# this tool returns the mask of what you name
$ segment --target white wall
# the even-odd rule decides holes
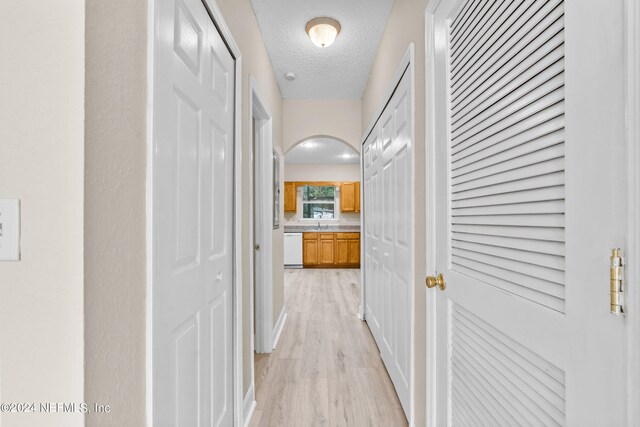
[[[87,415],[88,425],[143,425],[145,418],[145,224],[147,1],[126,0],[117,2],[61,0],[50,2],[23,0],[0,2],[0,197],[16,197],[22,199],[22,262],[0,262],[0,394],[2,402],[78,402],[94,400],[113,406],[110,416]],[[242,177],[244,186],[249,182],[249,145],[248,76],[252,73],[273,114],[274,144],[282,157],[282,98],[249,0],[219,0],[219,5],[243,54],[242,97]],[[250,382],[249,229],[249,192],[243,191],[243,364],[245,392]],[[84,425],[84,414],[21,415],[1,414],[2,426]],[[283,229],[274,230],[274,324],[284,303],[283,272]],[[84,107],[88,110],[85,130]],[[87,32],[85,45],[85,2]],[[85,102],[85,64],[87,89]]]
[[[0,394],[2,402],[83,402],[83,166],[84,52],[85,2],[74,0],[41,1],[37,0],[0,1],[0,197],[20,198],[22,202],[21,262],[0,262]],[[79,414],[1,413],[2,427],[27,426],[84,426],[84,416]]]
[[[284,173],[285,181],[360,181],[360,168],[359,164],[302,164],[284,163]]]
[[[87,414],[87,424],[93,426],[144,425],[146,414],[145,408],[146,273],[146,171],[147,149],[146,129],[147,41],[147,1],[122,0],[116,1],[86,0],[85,178],[85,401],[112,405],[110,414]]]
[[[303,140],[316,136],[329,136],[340,139],[354,147],[360,153],[361,123],[362,104],[360,100],[345,99],[309,100],[300,100],[288,99],[283,101],[283,151],[286,152],[292,147]]]

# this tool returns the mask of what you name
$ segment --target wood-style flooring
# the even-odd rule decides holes
[[[357,314],[360,297],[360,270],[320,269],[285,270],[285,300],[288,316],[276,350],[270,354],[256,354],[255,373],[257,407],[249,426],[297,426],[373,426],[396,427],[407,426],[407,422],[391,381],[380,357],[378,349],[366,323],[359,320]]]

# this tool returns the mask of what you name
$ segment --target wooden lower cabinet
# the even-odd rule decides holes
[[[303,266],[310,266],[317,265],[319,261],[318,254],[318,238],[317,233],[303,233]]]
[[[336,264],[345,264],[349,263],[349,240],[336,240]]]
[[[320,255],[319,260],[319,264],[322,266],[333,266],[335,263],[335,238],[334,233],[320,233],[319,238],[319,251]]]
[[[304,267],[317,268],[360,268],[360,233],[303,233],[303,263]]]
[[[349,240],[349,257],[348,264],[353,265],[360,265],[360,240],[359,238],[356,240]]]

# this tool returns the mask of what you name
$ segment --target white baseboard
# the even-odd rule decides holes
[[[254,384],[250,384],[249,388],[244,398],[243,405],[243,423],[244,427],[248,426],[254,413],[257,404],[255,400],[254,391]]]
[[[282,332],[287,316],[286,307],[284,305],[280,314],[277,322],[273,329],[273,340],[272,338],[273,348],[275,349]]]

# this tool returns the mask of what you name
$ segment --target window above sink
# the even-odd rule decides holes
[[[322,186],[306,185],[302,187],[302,219],[315,220],[332,220],[337,219],[336,201],[338,192],[335,186]]]

